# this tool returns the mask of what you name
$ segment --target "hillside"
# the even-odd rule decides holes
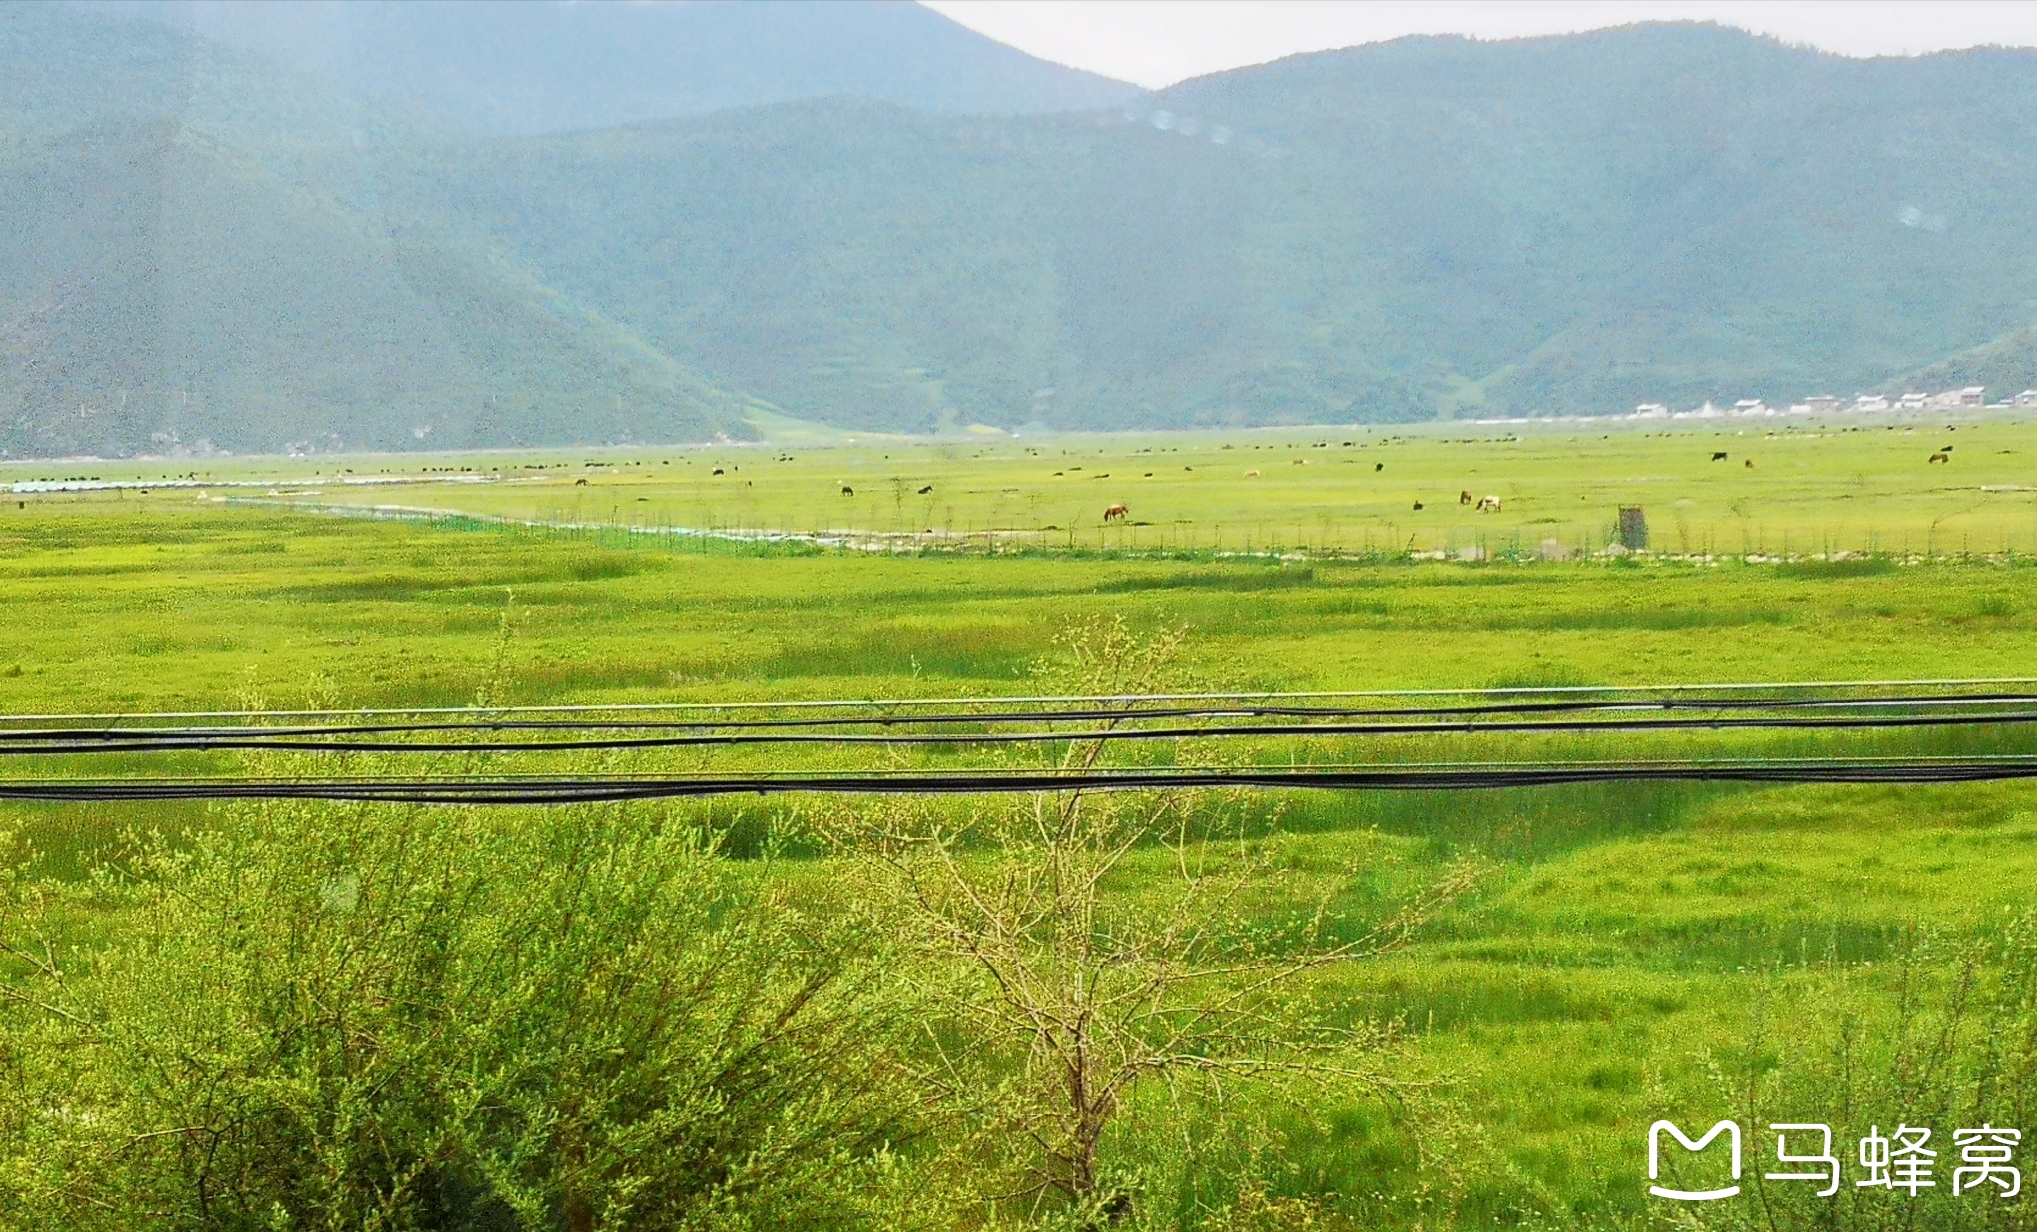
[[[0,448],[15,456],[187,449],[378,448],[697,438],[741,427],[741,404],[521,276],[420,233],[383,230],[288,185],[171,121],[98,127],[18,155],[0,179],[0,313]]]
[[[1093,109],[1128,102],[1144,94],[1135,86],[1049,63],[990,40],[918,5],[887,0],[697,0],[687,3],[632,3],[621,0],[468,0],[462,3],[415,3],[408,0],[295,0],[288,4],[252,4],[227,0],[82,0],[94,13],[167,25],[313,73],[347,91],[386,102],[470,134],[532,134],[613,126],[807,98],[853,96],[879,99],[926,112],[1015,114]]]
[[[55,44],[71,59],[10,76],[0,127],[0,289],[0,451],[14,455],[227,449],[449,447],[744,435],[745,403],[684,369],[619,327],[468,241],[358,210],[291,177],[314,167],[337,179],[373,162],[350,146],[336,158],[315,104],[279,113],[262,104],[292,96],[288,79],[173,37],[114,42],[98,27],[37,6],[0,10],[0,49],[11,68]]]
[[[2023,241],[2037,222],[2037,54],[1975,51],[1904,61],[1846,61],[1711,27],[1654,26],[1503,44],[1432,38],[1301,58],[1188,83],[1144,106],[1069,118],[936,118],[874,103],[811,102],[615,131],[442,149],[407,187],[411,208],[461,214],[555,283],[600,304],[684,361],[808,418],[913,429],[945,421],[1109,425],[1425,418],[1461,412],[1611,412],[1641,401],[1776,400],[1869,387],[2037,320],[2037,251]]]

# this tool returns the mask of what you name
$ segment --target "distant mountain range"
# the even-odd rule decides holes
[[[1709,26],[1659,25],[1510,43],[1418,38],[1200,78],[1154,95],[1033,60],[904,4],[393,4],[364,0],[267,7],[198,1],[151,8],[125,3],[0,5],[0,448],[15,456],[75,452],[439,447],[743,436],[759,410],[856,428],[927,431],[979,423],[1077,428],[1405,420],[1500,413],[1608,413],[1645,401],[1680,404],[1983,381],[2006,393],[2037,383],[2037,54],[1993,49],[1877,62],[1840,59]]]

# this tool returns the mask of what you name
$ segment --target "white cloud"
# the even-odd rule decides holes
[[[921,0],[929,7],[972,29],[1038,57],[1156,88],[1193,76],[1268,61],[1296,53],[1352,46],[1415,34],[1455,33],[1494,39],[1572,32],[1653,20],[1714,21],[1851,56],[1905,55],[1990,44],[2037,47],[2037,4],[2022,0],[1605,0],[1228,0]]]

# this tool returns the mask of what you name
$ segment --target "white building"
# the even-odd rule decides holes
[[[2024,391],[2013,398],[2013,405],[2021,407],[2030,407],[2037,406],[2037,389]]]
[[[1927,409],[1930,403],[1930,396],[1921,392],[1907,392],[1900,397],[1896,403],[1896,408],[1900,410],[1922,410]]]
[[[1861,412],[1870,412],[1885,411],[1890,409],[1890,403],[1886,397],[1876,394],[1861,394],[1855,399],[1854,410]]]
[[[1735,402],[1732,413],[1743,415],[1760,415],[1769,413],[1769,409],[1763,400],[1758,399],[1742,399]]]
[[[1963,388],[1958,393],[1959,405],[1963,407],[1985,407],[1985,387],[1977,385]]]
[[[1806,398],[1802,404],[1810,413],[1820,413],[1835,412],[1840,409],[1840,400],[1834,396],[1826,395],[1815,395]]]

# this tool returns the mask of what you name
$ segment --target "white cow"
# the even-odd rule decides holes
[[[1478,501],[1475,508],[1479,512],[1500,512],[1502,505],[1501,498],[1496,495],[1487,495]]]

